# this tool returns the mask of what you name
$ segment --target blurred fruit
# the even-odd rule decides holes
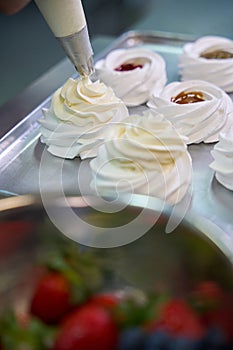
[[[116,294],[110,293],[104,293],[100,294],[96,294],[92,296],[89,300],[89,304],[90,302],[91,304],[101,306],[110,310],[117,306],[119,303],[120,299]]]
[[[221,331],[225,337],[233,342],[233,305],[229,304],[225,301],[221,306],[214,310],[212,310],[206,313],[205,318],[207,324],[209,328],[216,328],[220,330],[222,330]]]
[[[56,339],[53,350],[114,350],[116,347],[118,335],[118,330],[109,313],[105,308],[95,305],[91,305],[87,304],[77,308],[68,315],[67,316],[61,326]]]
[[[194,310],[183,300],[179,299],[173,299],[163,305],[161,309],[161,313],[159,317],[160,325],[165,331],[172,335],[177,337],[181,336],[186,337],[192,339],[198,339],[202,337],[205,330],[198,317]]]
[[[164,349],[168,349],[171,342],[171,338],[166,332],[162,331],[155,331],[148,335],[145,345],[145,350]],[[173,341],[174,343],[174,340]]]
[[[208,309],[213,308],[220,304],[224,298],[224,293],[223,291],[217,283],[213,281],[202,281],[202,282],[198,284],[192,293],[191,297],[194,307],[195,307],[201,311],[207,310]]]
[[[132,327],[122,331],[119,337],[118,345],[117,349],[120,350],[143,350],[145,345],[146,338],[146,334],[141,327]]]
[[[70,288],[69,284],[66,278],[61,274],[57,272],[47,272],[40,280],[35,290],[32,298],[30,310],[32,314],[37,317],[44,322],[48,324],[54,323],[58,322],[61,318],[71,307]]]

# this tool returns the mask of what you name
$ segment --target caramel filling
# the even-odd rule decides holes
[[[200,56],[200,57],[208,59],[224,59],[233,58],[233,53],[227,51],[221,50],[214,50],[216,51],[208,52],[203,52]]]
[[[204,97],[203,93],[199,91],[193,91],[187,92],[183,91],[176,96],[171,98],[171,101],[178,104],[187,104],[192,103],[201,102],[205,100]]]

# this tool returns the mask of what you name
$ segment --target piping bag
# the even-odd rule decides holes
[[[51,30],[60,43],[69,58],[74,65],[76,69],[82,77],[90,76],[94,72],[93,53],[89,37],[87,25],[85,16],[81,0],[34,0]]]

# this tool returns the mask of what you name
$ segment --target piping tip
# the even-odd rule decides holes
[[[94,67],[94,63],[93,56],[90,56],[88,60],[85,63],[77,65],[76,68],[81,77],[85,78],[91,76],[94,72],[95,71]]]

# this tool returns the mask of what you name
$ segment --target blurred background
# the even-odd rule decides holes
[[[83,0],[83,6],[85,10],[91,39],[95,54],[99,52],[116,37],[124,32],[132,29],[162,31],[168,32],[192,34],[196,36],[201,36],[209,34],[233,38],[233,27],[232,22],[233,0],[197,0],[188,2],[183,0]],[[19,13],[9,16],[0,14],[0,92],[0,106],[11,99],[37,79],[65,57],[64,53],[59,44],[50,31],[35,4],[32,2]]]

